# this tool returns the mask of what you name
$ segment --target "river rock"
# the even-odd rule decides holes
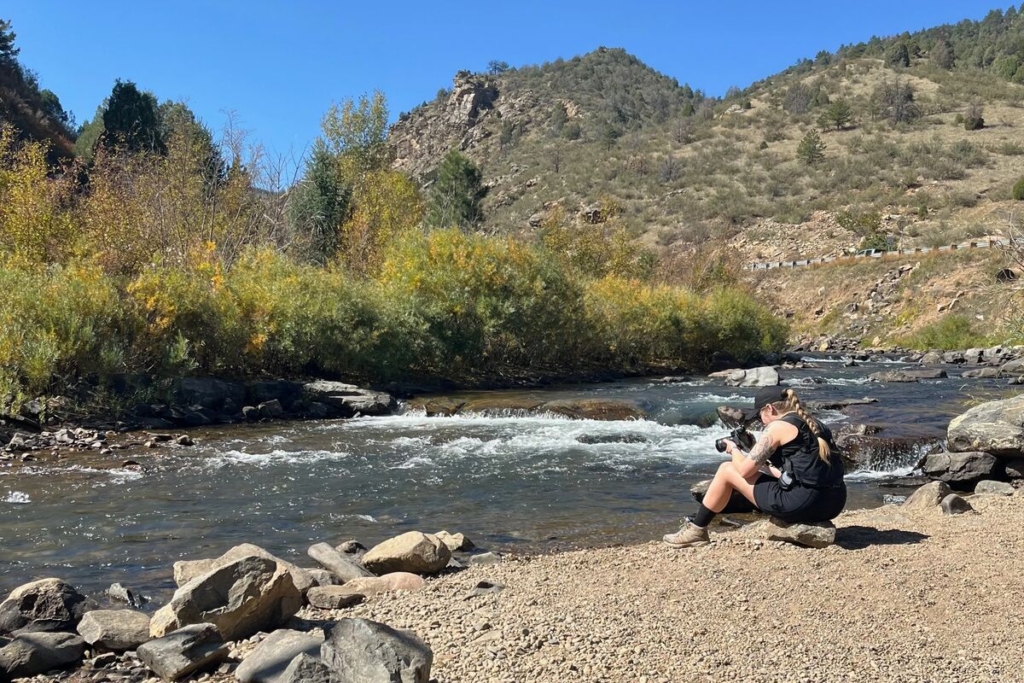
[[[1004,465],[1006,478],[1010,480],[1015,480],[1024,479],[1024,457],[1020,457],[1016,458],[1000,458]]]
[[[823,548],[835,543],[836,529],[833,523],[829,521],[811,524],[790,524],[776,518],[772,517],[767,520],[756,522],[751,529],[751,533],[770,541],[782,541],[812,548]]]
[[[984,403],[976,406],[951,421],[947,431],[948,449],[954,452],[984,451],[1000,457],[1024,457],[1024,393],[1012,398]]]
[[[347,557],[327,543],[319,543],[310,547],[307,552],[310,557],[344,582],[350,581],[357,578],[373,576],[373,573]]]
[[[86,642],[76,634],[60,632],[32,632],[19,634],[0,649],[0,681],[32,676],[76,664],[82,660]]]
[[[344,681],[364,683],[428,683],[433,660],[433,652],[416,636],[410,632],[397,630],[383,624],[365,619],[345,618],[329,629],[327,637],[321,649],[321,660]]]
[[[921,463],[921,469],[928,477],[948,483],[955,490],[971,490],[977,482],[1002,475],[1001,463],[991,454],[983,452],[967,452],[965,453],[941,453],[925,456]]]
[[[962,373],[960,377],[969,379],[978,378],[999,378],[1002,374],[1000,368],[988,367],[980,368],[968,370]]]
[[[920,487],[911,494],[902,505],[903,508],[913,511],[926,511],[931,510],[939,506],[942,500],[952,492],[948,484],[942,481],[934,481]]]
[[[451,557],[451,550],[435,536],[416,531],[411,531],[381,543],[369,550],[363,558],[363,565],[372,573],[380,575],[396,572],[405,572],[426,574],[439,572],[446,567]]]
[[[1024,358],[1019,358],[1004,363],[999,369],[1003,376],[1016,377],[1024,375]]]
[[[310,588],[318,584],[309,571],[294,564],[275,556],[264,549],[256,545],[245,543],[232,548],[219,557],[211,560],[192,560],[175,562],[173,566],[174,580],[177,586],[181,587],[193,579],[234,561],[251,556],[259,557],[273,561],[290,574],[296,587],[303,595]]]
[[[332,407],[345,417],[349,417],[356,414],[367,415],[380,415],[389,414],[397,405],[397,401],[389,394],[362,389],[356,386],[339,382],[320,380],[303,385],[302,394],[307,401],[322,403]]]
[[[178,589],[169,604],[157,611],[152,617],[150,633],[154,637],[160,637],[189,624],[210,623],[216,626],[225,640],[235,640],[247,637],[260,630],[269,631],[289,620],[302,607],[302,597],[288,572],[276,562],[262,557],[250,556],[226,564],[194,579]]]
[[[116,651],[133,650],[150,639],[150,617],[142,612],[131,610],[97,610],[85,613],[77,628],[78,632],[88,644],[105,650]]]
[[[970,503],[960,496],[952,492],[941,501],[940,506],[943,514],[950,515],[954,515],[973,512],[974,510]]]
[[[741,494],[734,490],[731,494],[730,498],[725,507],[721,512],[723,514],[742,514],[755,511],[755,506]],[[711,479],[706,479],[698,482],[690,487],[690,492],[698,503],[702,502],[712,481]]]
[[[384,575],[353,579],[342,586],[348,590],[370,596],[385,592],[402,591],[417,591],[427,584],[421,576],[407,572],[393,572]]]
[[[344,681],[334,672],[317,656],[311,656],[307,654],[300,654],[291,661],[280,677],[276,679],[275,683],[349,683],[348,681]]]
[[[325,569],[312,569],[308,571],[316,583],[314,587],[335,586],[339,586],[343,584],[343,580],[338,577],[333,573]]]
[[[221,410],[226,400],[231,400],[237,405],[243,405],[245,401],[245,388],[242,384],[211,378],[184,378],[175,383],[174,392],[179,403],[186,405],[196,404],[205,408],[216,410]]]
[[[86,598],[74,588],[62,580],[54,578],[48,578],[22,585],[11,592],[7,599],[0,603],[0,634],[9,633],[18,630],[25,632],[66,631],[73,631],[85,610]]]
[[[479,566],[500,564],[502,561],[501,556],[496,554],[493,552],[485,552],[479,554],[473,555],[469,558],[468,563],[471,566]]]
[[[945,361],[942,353],[937,351],[930,351],[923,355],[919,362],[923,365],[937,365],[945,363]]]
[[[451,534],[447,531],[443,530],[436,533],[435,536],[443,542],[452,552],[461,551],[466,551],[474,549],[475,545],[464,534],[460,533]]]
[[[235,672],[236,679],[241,683],[281,683],[285,670],[293,659],[303,654],[318,658],[324,637],[292,630],[282,629],[270,634],[249,653]]]
[[[868,375],[868,380],[881,383],[909,383],[916,382],[927,379],[939,379],[948,377],[946,371],[942,369],[922,369],[918,370],[904,369],[878,372]]]
[[[214,668],[228,657],[229,651],[215,625],[207,623],[199,623],[184,627],[140,646],[137,651],[139,659],[151,670],[166,681],[177,681],[197,672]]]
[[[538,410],[576,419],[584,419],[608,421],[639,420],[646,419],[649,415],[648,411],[636,401],[613,399],[567,399],[550,401],[542,404]]]
[[[984,480],[977,483],[974,490],[975,494],[983,494],[1006,496],[1010,496],[1014,495],[1015,491],[1014,487],[1010,483],[991,480]]]
[[[278,399],[273,399],[271,400],[260,403],[257,407],[260,417],[268,419],[277,419],[283,417],[286,412]]]
[[[773,367],[761,367],[749,369],[734,369],[711,373],[708,377],[724,379],[726,386],[749,387],[776,386],[780,385],[780,378],[777,370]]]
[[[307,594],[307,601],[314,608],[325,610],[338,610],[347,608],[363,602],[366,596],[361,592],[346,585],[339,586],[326,586],[313,588]],[[368,580],[364,578],[355,581],[363,581]]]

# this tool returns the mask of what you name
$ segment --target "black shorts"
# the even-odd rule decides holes
[[[828,521],[838,516],[845,506],[847,494],[845,485],[835,489],[811,489],[797,485],[787,491],[782,489],[777,478],[762,474],[754,484],[754,497],[757,508],[764,512],[789,523],[810,523]]]

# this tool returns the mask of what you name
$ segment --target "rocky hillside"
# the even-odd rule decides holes
[[[931,246],[1004,231],[1015,206],[1011,189],[1024,174],[1024,150],[1019,131],[1024,125],[1024,71],[1009,68],[1020,61],[986,56],[992,45],[1012,56],[1024,42],[1024,19],[1013,10],[986,19],[847,47],[834,54],[826,52],[723,99],[711,99],[656,72],[622,50],[602,48],[579,58],[490,74],[458,73],[452,89],[401,117],[390,133],[398,167],[430,184],[432,171],[450,147],[460,149],[481,166],[487,186],[485,230],[520,234],[536,229],[553,208],[592,222],[594,206],[611,201],[645,245],[656,250],[686,250],[701,243],[729,244],[745,260],[822,256],[865,245]],[[815,154],[799,151],[814,137]]]

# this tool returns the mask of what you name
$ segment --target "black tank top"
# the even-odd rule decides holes
[[[798,483],[809,488],[837,488],[843,485],[844,481],[845,468],[829,429],[819,423],[822,438],[830,445],[829,463],[823,462],[819,456],[819,446],[816,437],[804,420],[795,413],[789,413],[779,419],[797,428],[798,434],[794,439],[778,448],[769,459],[772,465],[783,471],[789,471]]]

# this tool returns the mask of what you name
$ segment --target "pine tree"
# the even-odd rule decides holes
[[[102,116],[104,131],[103,141],[108,148],[119,147],[129,152],[151,151],[166,152],[166,146],[161,129],[159,112],[156,99],[152,93],[140,91],[133,82],[117,79]]]
[[[797,151],[798,158],[808,165],[814,165],[825,159],[824,151],[826,147],[816,130],[810,130],[804,137],[799,144]]]
[[[8,20],[0,20],[0,63],[9,64],[14,63],[20,51],[15,45],[16,34],[12,31],[12,23]]]
[[[818,125],[823,129],[830,129],[841,130],[847,126],[852,120],[852,110],[845,99],[839,99],[830,104],[818,119]]]
[[[315,147],[303,178],[295,188],[288,204],[289,218],[294,230],[308,241],[310,260],[323,265],[332,259],[340,247],[340,230],[348,209],[350,197],[349,190],[340,182],[337,161],[323,144],[319,143]]]
[[[430,191],[427,219],[428,224],[434,227],[444,228],[457,226],[464,229],[478,224],[482,220],[481,201],[486,191],[482,184],[482,173],[476,165],[456,150],[452,149],[439,166],[436,180]]]

